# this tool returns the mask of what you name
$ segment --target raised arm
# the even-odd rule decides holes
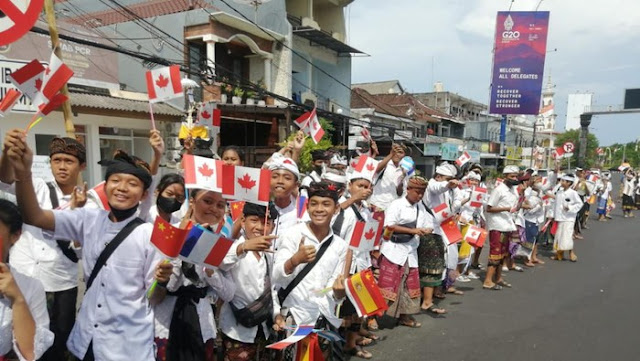
[[[5,145],[8,140],[10,145],[7,151],[7,157],[15,174],[16,186],[16,195],[19,207],[26,223],[33,225],[44,230],[54,231],[55,227],[55,220],[53,212],[49,210],[43,210],[38,203],[32,180],[31,167],[33,160],[33,153],[26,143],[26,134],[20,130],[13,130],[6,136]]]
[[[18,129],[12,129],[7,133],[5,137],[2,151],[2,155],[0,158],[0,181],[7,184],[13,184],[15,180],[15,175],[12,166],[8,157],[8,152],[10,148],[14,145],[16,138],[20,138],[23,134],[22,130]]]

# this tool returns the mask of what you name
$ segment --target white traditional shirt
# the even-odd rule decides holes
[[[319,182],[321,181],[321,177],[314,169],[311,173],[303,178],[301,183],[301,187],[308,187],[313,182]]]
[[[397,194],[397,188],[400,183],[404,181],[404,175],[402,167],[394,165],[393,161],[389,161],[382,175],[380,175],[378,179],[374,181],[373,193],[369,201],[373,205],[382,210],[385,210],[392,202],[400,197]]]
[[[65,256],[55,240],[44,237],[41,229],[24,223],[22,235],[17,243],[11,248],[10,257],[10,263],[15,269],[24,274],[37,279],[41,282],[46,292],[57,292],[71,289],[78,286],[78,265]],[[50,191],[46,182],[39,178],[34,178],[33,183],[38,203],[42,209],[49,210],[53,209],[50,197]],[[71,199],[71,195],[64,195],[55,180],[53,183],[60,208],[65,207]],[[10,194],[15,194],[15,186],[0,182],[1,189]],[[85,208],[96,209],[100,207],[89,196]]]
[[[287,230],[299,223],[297,216],[296,207],[296,198],[291,195],[291,201],[289,205],[283,208],[281,208],[274,203],[274,205],[279,214],[279,215],[274,225],[274,229],[272,234],[276,235],[280,235]],[[273,241],[274,250],[278,250],[280,243],[280,238]]]
[[[554,217],[556,221],[575,221],[577,214],[580,210],[584,203],[578,193],[574,190],[570,188],[566,189],[560,188],[556,194],[555,206],[554,213]],[[569,208],[565,210],[565,206]]]
[[[342,320],[335,315],[336,305],[342,301],[334,298],[333,290],[322,292],[325,288],[331,288],[335,280],[344,270],[345,256],[348,245],[343,239],[336,235],[329,228],[329,234],[322,240],[318,240],[305,223],[300,223],[288,229],[281,235],[280,246],[275,254],[272,281],[276,288],[286,288],[288,285],[305,266],[305,264],[298,265],[290,275],[285,273],[285,263],[298,251],[301,238],[305,237],[305,245],[314,245],[317,251],[323,243],[328,241],[331,236],[333,240],[322,257],[313,268],[290,293],[281,306],[289,309],[297,324],[302,325],[314,324],[322,314],[334,327],[339,327]]]
[[[349,243],[356,223],[359,219],[351,206],[343,211],[343,221],[339,236]],[[372,266],[370,252],[368,251],[353,251],[353,255],[350,272],[352,274],[369,268]],[[371,212],[364,201],[363,201],[361,205],[354,204],[358,211],[364,222],[368,222],[371,218]],[[348,199],[344,196],[339,199],[339,204],[344,202]],[[333,225],[337,217],[333,217],[332,224]]]
[[[518,201],[518,197],[516,193],[505,184],[501,183],[493,189],[485,205],[497,208],[511,208],[515,207]],[[487,211],[485,214],[488,231],[494,230],[504,232],[509,232],[517,230],[511,213],[507,211],[495,213]]]
[[[231,301],[238,309],[242,309],[259,298],[264,293],[265,279],[267,272],[267,264],[271,275],[273,272],[273,259],[270,253],[263,252],[258,260],[254,252],[246,252],[241,256],[237,256],[237,247],[244,242],[246,238],[242,237],[236,240],[225,257],[220,267],[227,272],[230,278],[235,285],[235,293]],[[248,328],[237,322],[232,310],[227,301],[222,307],[220,314],[220,327],[223,334],[235,340],[245,343],[254,343],[258,330],[258,326]],[[264,321],[262,325],[265,337],[269,335],[269,329]],[[273,317],[279,313],[279,306],[274,301]],[[272,297],[276,294],[272,291]]]
[[[469,198],[474,190],[470,187],[455,192],[455,199],[453,205],[453,209],[459,209],[460,217],[460,221],[463,223],[467,223],[475,218],[484,218],[483,210],[483,206],[477,207],[472,207],[470,200],[463,204],[461,203]]]
[[[420,201],[413,205],[404,197],[392,202],[385,211],[385,218],[384,225],[386,226],[407,224],[415,221],[417,216],[417,223],[416,228],[434,228],[433,219],[428,213]],[[418,260],[417,249],[419,245],[419,237],[415,234],[410,242],[402,243],[396,243],[389,241],[382,242],[380,252],[391,262],[398,265],[404,265],[408,259],[409,267],[413,268],[418,267]]]
[[[154,223],[156,218],[159,214],[158,212],[157,205],[153,205],[142,219],[150,223]],[[179,210],[171,214],[170,221],[169,223],[174,225],[178,224],[182,221],[182,217],[178,215],[182,212]],[[140,218],[144,215],[140,214]]]
[[[152,283],[156,266],[163,258],[150,243],[153,225],[147,223],[139,226],[119,245],[95,279],[92,286],[85,294],[73,329],[67,342],[68,349],[81,360],[85,355],[90,343],[93,342],[93,352],[96,360],[123,361],[131,359],[133,354],[137,360],[154,361],[154,323],[153,310],[146,297],[146,292]],[[55,231],[44,233],[48,237],[77,240],[83,247],[82,263],[85,280],[88,280],[99,256],[106,246],[135,216],[119,222],[112,222],[108,217],[109,211],[81,208],[76,210],[54,211],[55,221]]]
[[[49,317],[47,309],[45,292],[41,283],[36,279],[27,276],[12,267],[11,272],[14,279],[24,297],[36,326],[34,341],[34,351],[35,359],[39,359],[44,353],[53,343],[54,339],[54,335],[49,329]],[[0,296],[0,358],[10,352],[12,348],[20,361],[28,360],[21,354],[13,334],[13,316],[11,304],[7,298]]]
[[[525,196],[527,203],[533,208],[527,209],[523,209],[521,210],[524,220],[528,222],[534,223],[538,225],[542,224],[544,221],[544,213],[543,202],[538,193],[533,191],[533,190],[529,188],[525,190]]]
[[[172,274],[169,282],[167,285],[167,291],[175,292],[182,286],[208,287],[208,297],[201,298],[196,305],[203,342],[216,338],[217,334],[217,329],[212,308],[211,303],[219,298],[226,302],[232,298],[236,289],[234,283],[222,271],[216,270],[211,277],[207,276],[202,266],[195,265],[194,270],[199,278],[196,284],[186,277],[182,269],[182,260],[177,259],[171,261],[173,268]],[[162,302],[154,306],[155,326],[155,336],[162,339],[168,339],[173,314],[175,306],[177,300],[177,296],[167,295]]]

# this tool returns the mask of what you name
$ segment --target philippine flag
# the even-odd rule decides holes
[[[222,234],[216,234],[207,230],[200,225],[195,225],[190,231],[180,252],[180,258],[188,262],[201,265],[216,267],[220,264],[234,241],[224,237]]]

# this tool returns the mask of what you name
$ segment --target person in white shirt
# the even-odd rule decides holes
[[[459,209],[459,223],[462,225],[461,230],[463,237],[471,225],[479,225],[484,216],[482,206],[476,207],[472,206],[471,196],[475,187],[479,186],[481,177],[476,171],[471,171],[461,180],[466,181],[468,187],[460,190],[455,193],[456,197],[454,204],[454,209]],[[458,256],[458,271],[460,275],[457,280],[461,282],[469,282],[473,279],[479,278],[476,274],[469,271],[469,267],[472,257],[475,257],[476,249],[463,239],[460,245]]]
[[[543,202],[540,196],[543,188],[540,177],[536,175],[532,175],[532,186],[525,190],[525,199],[521,211],[524,222],[524,230],[526,247],[531,250],[530,261],[532,265],[539,264],[544,264],[544,262],[537,257],[538,239],[539,229],[540,225],[544,223],[545,218]]]
[[[46,305],[45,292],[40,282],[36,279],[27,276],[8,266],[9,250],[19,239],[22,231],[23,222],[18,207],[13,203],[4,199],[0,199],[0,359],[12,353],[11,359],[16,358],[21,361],[40,359],[46,350],[53,344],[54,335],[49,329],[49,318]]]
[[[636,186],[636,175],[632,168],[626,168],[623,173],[624,179],[623,177],[622,196],[622,202],[623,208],[624,218],[634,218],[633,211],[635,207],[634,195]]]
[[[271,243],[276,236],[270,235],[277,217],[278,213],[273,204],[269,204],[267,212],[267,207],[250,203],[245,203],[242,214],[241,221],[244,236],[235,241],[219,268],[227,272],[235,285],[235,292],[232,299],[223,305],[220,314],[220,326],[222,333],[225,359],[241,361],[265,360],[267,355],[265,347],[270,333],[271,325],[277,331],[284,330],[284,318],[280,315],[279,304],[272,298],[276,295],[272,292],[271,281],[271,275],[273,271],[273,260],[272,255],[269,251]]]
[[[178,214],[184,203],[185,199],[185,187],[184,178],[180,175],[175,173],[171,173],[163,176],[160,180],[155,190],[156,201],[154,206],[151,207],[145,219],[147,222],[154,223],[157,216],[159,216],[170,224],[180,223],[181,219]]]
[[[41,281],[46,292],[48,312],[51,317],[51,328],[56,336],[54,344],[41,358],[45,361],[57,361],[67,359],[69,355],[65,343],[73,327],[75,321],[78,286],[78,255],[71,245],[70,240],[46,240],[41,229],[25,224],[20,241],[12,249],[10,263],[15,270]],[[79,174],[86,168],[86,151],[84,145],[72,138],[54,138],[49,145],[49,151],[51,170],[54,179],[50,183],[38,178],[33,180],[38,202],[43,209],[49,209],[80,206],[79,201],[82,191],[77,187]],[[8,149],[6,141],[0,161],[0,189],[15,195],[14,175],[6,156]],[[6,137],[8,141],[20,134],[11,130]],[[89,198],[86,207],[91,208],[98,208],[97,204]],[[85,193],[87,186],[85,182],[84,189]]]
[[[338,328],[342,320],[334,314],[336,306],[342,302],[345,296],[344,281],[344,273],[345,257],[348,246],[344,240],[332,232],[330,224],[333,216],[339,209],[337,193],[329,189],[328,183],[311,183],[309,190],[308,210],[311,220],[305,223],[300,223],[286,230],[279,236],[281,245],[275,253],[272,281],[278,293],[283,315],[291,316],[291,323],[301,325],[316,325],[316,327],[324,327],[321,317],[332,326]],[[309,270],[304,277],[299,276],[305,269]]]
[[[569,258],[571,261],[576,262],[577,258],[574,251],[573,232],[577,214],[583,206],[583,201],[577,192],[571,188],[572,184],[576,181],[576,177],[572,174],[567,174],[561,177],[560,186],[561,186],[556,195],[554,215],[555,220],[558,224],[554,240],[554,248],[557,252],[551,259],[559,260],[563,260],[565,250],[570,252]]]
[[[209,361],[207,350],[212,350],[217,333],[211,302],[219,298],[223,301],[228,301],[232,298],[235,291],[235,284],[222,272],[177,259],[170,262],[173,266],[173,272],[167,285],[158,284],[166,289],[166,295],[161,303],[155,305],[155,340],[159,355],[166,355],[167,360],[192,361]],[[190,189],[189,204],[190,211],[183,221],[175,226],[186,227],[189,223],[198,224],[209,228],[214,227],[224,220],[226,206],[226,202],[220,193],[201,189]]]
[[[505,167],[503,171],[504,181],[496,186],[491,193],[487,202],[485,213],[489,235],[490,251],[487,268],[487,272],[483,284],[483,289],[500,290],[504,287],[512,287],[502,277],[502,266],[506,258],[509,254],[509,242],[512,232],[516,231],[516,227],[513,219],[512,214],[518,211],[518,196],[514,190],[515,186],[519,183],[518,179],[519,167],[510,165]]]
[[[274,153],[270,159],[263,166],[271,171],[271,180],[270,185],[271,193],[271,197],[279,213],[273,232],[274,235],[279,235],[286,230],[291,228],[299,222],[296,212],[296,197],[293,193],[298,189],[300,175],[298,167],[294,160],[279,153]],[[277,250],[279,246],[280,237],[273,244],[273,249]]]
[[[602,176],[600,180],[596,186],[596,193],[598,197],[597,204],[597,208],[596,212],[599,216],[598,221],[607,221],[608,215],[608,203],[612,189],[611,178],[611,174],[608,172],[603,172]]]
[[[412,315],[420,312],[420,301],[421,291],[419,275],[418,250],[420,236],[431,234],[434,226],[428,223],[428,212],[421,201],[424,195],[427,185],[426,179],[416,176],[408,179],[406,196],[392,202],[385,211],[384,226],[393,231],[390,241],[384,241],[381,246],[379,263],[380,267],[380,274],[378,282],[382,295],[390,304],[386,314],[397,319],[400,325],[415,328],[422,326]]]
[[[319,182],[322,180],[321,177],[325,169],[329,164],[330,159],[331,155],[325,150],[320,150],[318,149],[311,152],[312,159],[313,169],[309,175],[305,176],[302,180],[301,184],[301,188],[308,188],[312,182]]]
[[[377,211],[384,211],[395,200],[401,197],[404,189],[406,173],[400,165],[400,161],[405,157],[407,149],[404,144],[394,143],[390,152],[383,160],[379,162],[376,171],[378,176],[374,182],[373,192],[370,201]],[[372,141],[372,150],[377,153],[377,148]]]
[[[17,200],[26,222],[49,232],[45,235],[52,238],[77,240],[82,246],[82,259],[87,288],[76,322],[67,343],[68,349],[77,357],[84,360],[100,360],[121,361],[128,360],[134,355],[139,360],[154,361],[154,345],[153,310],[145,293],[153,281],[167,282],[172,270],[171,264],[164,263],[150,242],[152,226],[136,217],[137,208],[151,183],[151,176],[148,170],[123,152],[118,152],[108,166],[105,178],[105,189],[111,211],[83,208],[71,210],[43,210],[38,204],[32,181],[31,169],[33,153],[26,143],[26,135],[18,129],[18,136],[10,139],[10,147],[7,154],[15,173]],[[114,250],[106,262],[98,263],[99,257],[105,249]],[[120,232],[122,242],[113,242],[116,248],[110,246]],[[121,233],[123,229],[128,233]]]

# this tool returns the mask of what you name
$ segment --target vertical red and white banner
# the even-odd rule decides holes
[[[223,197],[236,200],[240,200],[252,203],[267,205],[269,201],[271,171],[259,168],[253,168],[238,166],[222,165],[222,193]]]
[[[196,156],[189,154],[184,154],[182,162],[182,168],[184,169],[185,185],[186,188],[198,188],[218,192],[222,192],[222,163],[221,161],[205,157]]]
[[[148,71],[147,70],[146,77],[148,94],[150,103],[162,102],[171,99],[180,97],[184,95],[182,88],[180,74],[180,65],[173,65]]]

